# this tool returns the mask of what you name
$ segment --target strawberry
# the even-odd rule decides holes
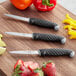
[[[22,72],[20,75],[21,76],[29,76],[31,72],[29,69],[24,66],[21,66],[20,69]]]
[[[28,66],[28,68],[32,71],[33,71],[38,68],[39,68],[39,67],[38,63],[34,63]]]
[[[16,67],[12,76],[30,76],[31,71],[29,69],[22,65],[17,65],[17,67]]]
[[[21,65],[17,65],[15,69],[14,70],[14,74],[13,72],[12,76],[20,76],[20,72],[21,74],[22,72],[20,69]]]
[[[38,68],[39,68],[39,67],[38,63],[35,63],[31,61],[27,62],[24,62],[24,66],[31,70],[32,71]]]
[[[32,71],[30,75],[31,76],[44,76],[44,74],[42,70],[41,69],[37,69],[33,71]]]
[[[56,69],[55,64],[50,61],[46,64],[43,64],[42,69],[45,75],[48,76],[56,76]]]
[[[14,70],[17,66],[18,65],[23,65],[24,62],[23,61],[19,59],[14,66]]]
[[[24,62],[24,66],[27,67],[30,65],[34,64],[33,63],[32,61],[27,61],[29,62]]]
[[[14,67],[14,72],[12,76],[44,76],[44,74],[42,70],[40,69],[36,69],[38,68],[39,68],[39,67],[38,63],[35,63],[31,61],[25,62],[21,61],[23,60],[18,60]]]

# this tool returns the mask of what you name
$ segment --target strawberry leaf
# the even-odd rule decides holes
[[[53,63],[50,59],[48,62],[49,63]]]
[[[20,74],[18,74],[23,72],[20,70],[21,65],[17,65],[13,74],[11,75],[14,76],[20,76]]]
[[[21,76],[18,74],[16,74],[16,76]]]
[[[22,71],[18,71],[17,73],[22,73]]]
[[[38,68],[33,71],[36,73],[40,72],[38,71],[42,69],[40,68]]]
[[[39,69],[34,70],[34,72],[39,74],[39,76],[44,76],[44,74],[41,68],[37,68]]]
[[[20,69],[21,65],[17,65],[15,69],[15,71],[18,71]]]
[[[43,63],[43,67],[46,68],[46,63]]]

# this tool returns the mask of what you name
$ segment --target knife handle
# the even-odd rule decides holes
[[[33,33],[33,39],[36,40],[48,41],[49,43],[49,41],[54,42],[59,42],[63,44],[66,42],[66,38],[61,36],[58,36],[54,34],[45,34],[37,33]]]
[[[52,49],[40,49],[39,52],[40,56],[66,56],[73,57],[75,54],[75,52],[71,50],[65,49],[58,49],[54,48]]]
[[[49,28],[56,30],[56,31],[59,30],[59,25],[50,21],[48,21],[40,19],[34,18],[30,18],[29,24],[30,22],[30,24],[42,27]]]

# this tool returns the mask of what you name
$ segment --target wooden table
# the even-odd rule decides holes
[[[75,15],[72,14],[61,6],[59,5],[57,5],[55,9],[53,11],[49,12],[39,12],[33,7],[35,6],[32,6],[24,11],[17,10],[15,7],[13,7],[8,1],[0,5],[0,33],[4,35],[3,41],[4,40],[6,42],[7,46],[7,51],[4,55],[0,56],[0,68],[7,76],[11,76],[13,69],[14,64],[15,64],[18,59],[21,59],[25,61],[29,61],[31,60],[35,62],[38,62],[40,66],[41,66],[43,62],[48,62],[46,61],[51,60],[56,64],[57,72],[57,76],[76,76],[76,55],[74,58],[64,57],[42,57],[44,58],[34,55],[12,55],[8,53],[8,51],[19,50],[34,50],[48,48],[62,48],[71,49],[75,51],[76,51],[76,40],[70,40],[67,34],[67,30],[66,32],[63,28],[64,24],[62,23],[62,20],[66,19],[65,18],[65,14],[67,13],[71,14],[69,15],[75,19]],[[62,44],[48,42],[38,41],[34,41],[34,40],[22,37],[10,36],[3,33],[6,32],[11,32],[9,31],[15,32],[32,33],[36,32],[37,33],[51,33],[59,35],[64,36],[67,38],[67,41],[65,45],[60,45]],[[9,13],[22,16],[27,17],[34,17],[43,19],[55,22],[59,24],[60,26],[60,30],[57,32],[54,31],[54,30],[32,26],[28,24],[27,23],[12,19],[8,18],[2,15],[5,13]]]

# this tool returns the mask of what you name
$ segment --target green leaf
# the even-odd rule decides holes
[[[44,74],[42,70],[42,69],[39,68],[33,71],[36,73],[39,73],[39,76],[44,76]]]
[[[16,76],[21,76],[18,74],[16,74]]]
[[[15,69],[15,72],[19,70],[21,66],[22,65],[17,65]]]
[[[46,63],[43,63],[43,67],[46,68]]]
[[[22,73],[22,71],[17,71],[19,72],[15,72],[18,73]]]
[[[49,63],[53,63],[50,59],[48,62]]]
[[[38,68],[33,71],[36,73],[40,72],[38,71],[42,69],[40,68]]]
[[[11,75],[14,76],[21,76],[18,74],[23,72],[20,70],[21,65],[17,65],[13,74]]]

